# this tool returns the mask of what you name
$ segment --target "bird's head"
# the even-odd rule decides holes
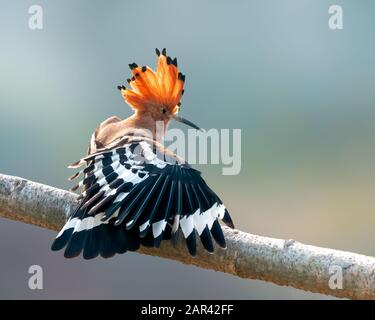
[[[196,129],[201,130],[200,128],[191,122],[179,116],[182,96],[184,92],[185,75],[178,71],[177,58],[173,59],[166,54],[166,49],[163,49],[161,53],[157,48],[156,53],[158,57],[156,72],[147,66],[140,67],[134,63],[128,64],[132,72],[132,77],[127,80],[130,89],[123,85],[118,87],[124,99],[135,111],[137,116],[150,118],[154,121],[163,121],[166,127],[172,119],[186,124]]]

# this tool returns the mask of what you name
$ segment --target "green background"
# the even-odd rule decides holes
[[[235,176],[222,176],[220,165],[200,167],[207,181],[226,203],[238,228],[247,232],[279,238],[292,238],[302,242],[375,256],[374,173],[375,93],[374,1],[259,0],[255,1],[49,1],[8,1],[0,0],[0,172],[23,177],[62,188],[72,186],[65,178],[72,173],[65,167],[85,154],[90,134],[100,122],[113,114],[126,118],[132,113],[115,87],[129,77],[128,62],[155,66],[154,47],[166,47],[171,55],[178,57],[180,68],[187,78],[181,114],[204,128],[242,128],[242,172]],[[276,286],[265,282],[245,280],[157,258],[130,253],[107,260],[65,260],[60,252],[54,253],[48,249],[56,233],[0,218],[0,298],[237,298],[324,298],[324,296]],[[44,291],[28,290],[28,267],[33,264],[42,265],[44,272]],[[328,28],[328,7],[333,4],[342,5],[344,12],[344,30],[333,31]],[[34,4],[42,5],[44,12],[44,29],[33,31],[28,28],[28,7]]]

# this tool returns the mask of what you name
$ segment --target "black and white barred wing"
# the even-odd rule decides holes
[[[177,230],[181,229],[191,255],[196,255],[196,236],[198,235],[206,250],[212,253],[214,249],[212,237],[221,248],[226,246],[219,219],[229,226],[234,227],[228,212],[219,198],[207,185],[199,172],[184,164],[165,161],[147,142],[134,142],[81,159],[80,164],[86,164],[86,168],[75,175],[84,174],[84,178],[77,187],[82,187],[81,202],[75,213],[70,217],[52,245],[52,250],[59,250],[65,248],[65,257],[74,257],[83,252],[84,259],[90,259],[100,255],[107,258],[117,253],[137,250],[141,245],[158,247],[163,239],[173,238]]]

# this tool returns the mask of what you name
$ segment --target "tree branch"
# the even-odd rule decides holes
[[[160,249],[141,247],[138,252],[145,254],[166,258],[208,269],[228,273],[242,278],[263,280],[308,291],[331,295],[338,297],[356,299],[375,299],[375,258],[353,253],[301,244],[293,240],[286,240],[276,239],[254,235],[224,227],[224,232],[227,242],[227,250],[217,248],[214,254],[206,253],[200,244],[196,258],[189,256],[184,240],[180,237],[175,247],[168,241],[163,241]],[[62,227],[68,214],[77,206],[76,195],[72,193],[17,177],[0,174],[0,216],[57,231]],[[343,281],[341,289],[330,289],[329,282],[333,273],[339,276],[338,270],[342,270]]]

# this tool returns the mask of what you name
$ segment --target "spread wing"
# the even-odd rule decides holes
[[[173,238],[177,230],[181,229],[191,255],[196,255],[196,238],[199,237],[206,250],[212,253],[214,249],[212,237],[221,248],[226,246],[219,219],[232,228],[233,224],[228,212],[219,198],[207,185],[199,172],[172,155],[163,153],[163,149],[143,138],[132,137],[116,143],[116,145],[82,159],[72,166],[86,165],[84,169],[73,176],[74,178],[83,173],[84,178],[75,188],[81,188],[80,204],[57,236],[52,246],[52,250],[59,250],[65,248],[65,257],[76,257],[82,252],[85,259],[90,259],[100,255],[107,258],[117,253],[137,250],[141,245],[158,247],[163,239]]]

